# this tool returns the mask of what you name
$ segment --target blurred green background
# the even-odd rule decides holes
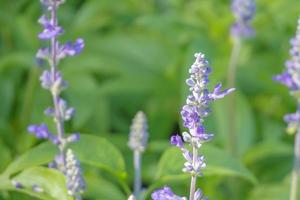
[[[188,91],[184,81],[188,76],[188,69],[194,60],[193,53],[200,51],[205,53],[213,69],[211,77],[211,86],[221,81],[226,85],[226,75],[232,44],[228,29],[234,20],[230,8],[230,0],[68,0],[59,10],[60,24],[65,28],[66,34],[61,37],[61,41],[74,40],[79,36],[86,40],[86,48],[80,56],[64,60],[60,65],[65,78],[71,85],[62,95],[77,109],[77,116],[66,125],[68,132],[79,132],[106,138],[117,147],[124,157],[128,174],[125,183],[132,186],[132,155],[126,144],[131,120],[137,111],[142,110],[147,114],[150,134],[149,147],[143,157],[143,183],[146,188],[151,185],[152,189],[168,184],[180,195],[187,194],[189,181],[187,177],[171,176],[180,173],[181,162],[176,160],[171,161],[167,158],[181,157],[180,153],[171,149],[168,141],[171,135],[182,131],[180,112]],[[208,131],[215,133],[215,140],[206,146],[215,150],[208,151],[208,166],[223,160],[221,164],[240,172],[236,173],[217,167],[204,172],[205,176],[199,179],[199,185],[210,199],[229,200],[288,200],[290,170],[292,166],[293,138],[285,133],[285,125],[282,119],[283,114],[296,111],[296,101],[290,97],[286,88],[272,80],[272,76],[283,70],[285,60],[289,57],[289,39],[294,36],[300,9],[300,0],[257,0],[257,13],[253,24],[256,31],[256,37],[244,41],[238,64],[237,78],[236,107],[237,157],[225,159],[228,154],[228,112],[226,99],[213,104],[211,115],[206,123]],[[39,76],[44,66],[38,66],[34,56],[38,48],[44,45],[36,37],[41,28],[36,22],[43,10],[38,0],[0,0],[0,172],[19,156],[40,143],[26,132],[28,124],[46,121],[51,127],[52,121],[42,115],[43,110],[51,104],[50,94],[39,86]],[[85,166],[88,185],[87,199],[112,200],[126,199],[124,190],[102,171],[89,166]],[[18,192],[2,191],[0,199],[33,199]],[[158,182],[157,173],[171,174]],[[159,160],[163,153],[165,161]],[[175,156],[168,157],[168,153]],[[99,177],[95,178],[95,172]]]

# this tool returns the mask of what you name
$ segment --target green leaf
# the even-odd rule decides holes
[[[0,190],[12,190],[21,192],[36,197],[40,199],[50,200],[54,200],[58,199],[63,200],[69,200],[73,199],[67,194],[67,191],[65,185],[65,179],[62,173],[56,170],[43,167],[32,167],[34,168],[29,168],[25,170],[21,173],[14,177],[10,181],[1,181],[7,184],[0,184]],[[12,184],[12,180],[16,181],[22,184],[24,188],[20,189],[16,189]],[[39,187],[44,191],[39,193],[38,192],[34,192],[32,188],[35,185]]]
[[[22,155],[10,164],[5,171],[2,176],[4,176],[8,177],[13,174],[21,171],[27,168],[29,168],[35,166],[42,165],[50,162],[54,157],[57,152],[56,147],[52,144],[47,142],[40,145],[30,150]]]
[[[213,130],[216,135],[216,139],[223,143],[230,149],[231,142],[228,141],[233,139],[235,146],[233,149],[235,149],[235,155],[241,156],[249,149],[254,142],[256,129],[255,124],[255,119],[254,114],[247,100],[243,95],[239,93],[230,94],[234,96],[225,97],[224,101],[217,102],[213,104],[213,113],[212,117],[214,118],[214,125],[212,128],[217,127]],[[232,116],[231,111],[234,110],[235,119],[234,124],[235,136],[234,138],[230,138],[231,135],[230,132],[231,131],[229,125],[231,124],[230,120],[233,119],[229,116]],[[235,103],[235,109],[233,109],[228,106],[233,99],[234,98]]]
[[[75,151],[76,155],[81,162],[92,166],[102,168],[121,178],[125,178],[126,174],[125,169],[125,162],[121,154],[118,149],[105,139],[100,137],[89,135],[82,135],[80,141],[76,143],[72,144],[71,148]]]
[[[204,145],[199,152],[205,156],[207,164],[207,169],[203,170],[204,176],[211,176],[215,175],[220,176],[231,176],[240,177],[253,183],[256,183],[256,179],[248,169],[231,156],[219,149],[215,147],[207,145]],[[158,168],[156,175],[157,179],[162,181],[167,180],[171,180],[173,179],[186,177],[182,171],[183,165],[185,161],[180,150],[178,148],[172,147],[165,151],[160,160]]]
[[[121,154],[116,147],[115,147],[109,142],[107,140],[100,137],[88,135],[82,135],[80,141],[75,143],[70,146],[75,151],[76,155],[81,162],[92,166],[104,169],[121,178],[125,178],[126,175],[125,170],[125,163]],[[30,167],[46,164],[50,162],[54,157],[57,152],[56,148],[52,143],[46,142],[34,148],[22,155],[17,159],[9,165],[2,176],[8,177],[13,174]]]
[[[287,184],[281,183],[283,184],[269,184],[259,185],[252,191],[248,200],[258,200],[256,199],[263,200],[285,200],[289,199],[289,193],[290,189],[288,184]]]
[[[92,173],[90,174],[86,174],[85,177],[88,184],[87,190],[86,193],[85,192],[87,198],[92,199],[101,199],[118,200],[122,200],[126,199],[125,195],[117,185],[107,180],[100,176],[99,175],[99,174]]]
[[[258,163],[262,160],[266,160],[269,157],[275,157],[280,156],[278,157],[287,156],[292,156],[293,154],[293,148],[292,146],[282,142],[272,141],[270,142],[268,142],[260,143],[252,147],[245,155],[243,159],[244,162],[248,165]]]

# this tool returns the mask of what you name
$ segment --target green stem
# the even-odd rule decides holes
[[[231,95],[228,100],[229,100],[229,106],[228,104],[229,114],[229,122],[228,135],[229,133],[228,140],[229,150],[232,155],[236,155],[237,148],[236,145],[236,132],[235,128],[236,120],[236,108],[235,110],[236,104],[236,99],[235,95]],[[228,84],[229,88],[236,87],[236,77],[237,65],[240,53],[240,51],[242,44],[240,39],[236,38],[235,37],[234,41],[230,59],[227,77]]]
[[[194,176],[193,174],[191,178],[190,193],[190,198],[188,199],[193,200],[194,200],[195,193],[196,189],[197,175],[198,174],[194,174]],[[197,160],[198,155],[198,151],[196,147],[195,146],[194,144],[193,147],[193,165],[194,167]]]
[[[292,173],[291,183],[290,200],[297,200],[298,184],[299,175],[300,169],[300,131],[299,129],[297,135],[296,133],[295,142],[295,156],[294,165]]]

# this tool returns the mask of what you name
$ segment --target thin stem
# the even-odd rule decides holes
[[[228,104],[229,114],[229,133],[228,131],[229,137],[228,136],[229,141],[228,143],[229,145],[229,149],[233,156],[234,155],[236,154],[236,134],[235,130],[236,118],[236,109],[235,111],[236,104],[236,100],[235,95],[231,95],[228,100],[229,100],[229,106]],[[234,41],[230,59],[227,78],[229,87],[232,88],[232,87],[236,87],[236,77],[237,65],[240,53],[241,45],[241,40],[235,37]]]
[[[52,94],[53,101],[55,112],[55,120],[58,138],[61,142],[64,136],[64,123],[61,114],[59,106],[60,97],[58,96],[60,95],[55,92],[51,92]],[[51,63],[50,61],[51,69],[51,74],[52,80],[54,83],[56,79],[57,69],[57,54],[56,49],[57,51],[56,45],[57,47],[57,40],[54,36],[51,40]],[[52,23],[55,27],[57,24],[57,8],[54,4],[51,10],[51,17]],[[62,157],[63,165],[65,169],[65,148],[63,144],[59,145],[60,154]]]
[[[290,196],[290,200],[297,200],[297,196],[298,182],[300,170],[300,131],[299,129],[297,135],[296,133],[295,142],[295,157],[294,164],[291,181],[291,187]]]
[[[141,188],[141,152],[137,150],[135,150],[134,153],[134,171],[135,175],[134,182],[134,194],[136,198],[138,198],[140,194]]]
[[[195,174],[193,174],[191,178],[190,193],[190,200],[194,200],[195,193],[196,189],[197,175]],[[194,166],[197,160],[198,155],[198,151],[196,147],[195,146],[194,144],[193,147],[193,166]]]

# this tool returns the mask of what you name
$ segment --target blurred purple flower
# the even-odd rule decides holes
[[[236,22],[232,25],[231,30],[231,35],[238,38],[250,37],[254,35],[254,31],[251,25],[253,19],[256,11],[256,5],[255,0],[232,0],[232,2],[231,9],[236,20]]]

